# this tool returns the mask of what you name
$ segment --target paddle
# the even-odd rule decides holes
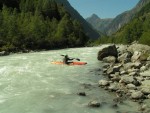
[[[79,61],[81,60],[78,58],[71,58]],[[62,55],[60,56],[64,56],[66,55]]]

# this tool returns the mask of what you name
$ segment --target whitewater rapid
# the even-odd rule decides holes
[[[76,48],[56,50],[38,52],[18,54],[13,54],[8,56],[0,57],[0,113],[117,113],[117,111],[130,111],[131,113],[137,108],[136,103],[126,102],[117,108],[112,107],[113,103],[113,99],[116,98],[116,95],[112,93],[109,93],[103,89],[99,88],[97,84],[99,80],[103,78],[101,70],[102,62],[97,60],[97,53],[101,47],[87,47],[83,48]],[[82,66],[78,66],[56,65],[50,63],[53,61],[62,61],[62,54],[67,54],[72,57],[76,58],[80,58],[81,61],[87,62],[87,65]],[[104,104],[101,107],[96,109],[95,108],[91,108],[87,106],[89,102],[94,100],[95,100]],[[87,96],[83,97],[76,94],[79,92],[86,92]],[[84,88],[87,84],[88,88]]]

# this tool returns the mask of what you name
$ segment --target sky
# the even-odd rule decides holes
[[[82,17],[83,15],[83,19],[84,18],[90,17],[92,14],[96,14],[101,18],[113,18],[125,11],[129,10],[136,6],[136,4],[140,1],[138,0],[68,0],[69,2],[72,6],[73,7],[79,12]]]

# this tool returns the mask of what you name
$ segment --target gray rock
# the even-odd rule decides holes
[[[118,82],[120,81],[121,77],[119,76],[115,76],[112,78],[111,79],[114,83],[115,81]]]
[[[108,86],[109,85],[109,81],[105,80],[99,80],[99,85],[102,86]]]
[[[123,83],[129,84],[132,83],[134,81],[133,76],[132,76],[124,75],[126,76],[122,76],[120,81],[118,82]]]
[[[140,69],[141,72],[143,72],[147,70],[146,66],[142,66]]]
[[[118,65],[116,66],[110,67],[107,71],[108,76],[109,75],[112,74],[115,74],[117,71],[118,73],[122,65]]]
[[[132,52],[137,51],[139,51],[145,53],[149,53],[150,51],[150,46],[141,44],[131,44],[133,45],[129,46],[128,51]]]
[[[124,70],[128,70],[133,68],[134,67],[134,63],[128,62],[130,63],[123,64]]]
[[[139,73],[141,71],[138,69],[131,68],[133,69],[128,69],[127,72],[130,73],[134,72]]]
[[[147,106],[148,105],[144,104],[137,109],[140,111],[145,111],[146,110]],[[145,113],[147,112],[143,112]]]
[[[136,69],[140,69],[142,65],[141,62],[135,62],[133,67]]]
[[[149,61],[150,61],[150,56],[146,59]]]
[[[117,91],[119,89],[118,84],[114,83],[113,84],[109,84],[111,85],[107,88],[112,91]]]
[[[118,57],[118,61],[122,63],[126,63],[131,62],[132,53],[128,51],[127,52]]]
[[[141,90],[143,94],[147,94],[145,95],[150,94],[150,88],[148,87],[143,87],[145,88],[141,88],[143,89]]]
[[[113,56],[109,56],[102,59],[102,60],[107,63],[115,63],[116,62],[116,58]]]
[[[141,85],[141,81],[140,83],[139,81],[134,79],[135,80],[131,83],[134,84],[136,86],[140,86]]]
[[[100,107],[101,104],[99,102],[95,101],[92,101],[88,103],[88,106],[93,107]]]
[[[144,80],[144,79],[141,75],[140,77],[136,77],[137,80],[140,81],[140,82]]]
[[[136,72],[132,72],[128,74],[130,75],[128,76],[135,76],[139,74]]]
[[[115,73],[114,69],[111,67],[107,70],[106,74],[107,72],[108,75],[113,74]]]
[[[123,70],[123,71],[120,72],[120,75],[123,75],[128,73],[128,72]]]
[[[150,99],[150,94],[146,96],[148,97],[146,98]]]
[[[136,89],[135,85],[133,84],[127,84],[127,88],[133,90],[131,89]]]
[[[143,95],[144,94],[140,91],[135,91],[137,92],[133,92],[131,95],[132,98],[135,99],[142,99]]]
[[[135,51],[132,57],[131,56],[131,61],[134,62],[138,61],[138,60],[140,57],[142,53],[138,51]]]

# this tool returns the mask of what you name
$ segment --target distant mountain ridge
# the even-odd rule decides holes
[[[119,29],[125,24],[129,22],[130,22],[137,12],[141,10],[141,8],[142,8],[147,4],[150,2],[150,0],[140,0],[136,6],[132,9],[128,11],[126,11],[123,13],[119,15],[115,18],[113,20],[105,29],[107,32],[106,34],[110,35],[114,33]]]
[[[88,18],[86,18],[86,21],[92,25],[92,27],[98,31],[103,33],[104,35],[106,31],[105,30],[106,27],[110,24],[113,19],[111,18],[102,19],[95,14],[92,14],[92,16]]]
[[[100,35],[97,31],[96,33],[96,29],[95,31],[91,26],[78,12],[72,7],[68,1],[69,0],[54,0],[57,1],[59,3],[63,4],[64,6],[71,15],[71,16],[79,21],[80,21],[83,26],[84,30],[87,35],[88,36],[93,39],[96,39],[100,37]]]
[[[147,4],[150,2],[150,0],[140,0],[136,6],[132,9],[128,11],[126,11],[121,14],[117,16],[113,19],[100,19],[99,17],[99,21],[97,18],[95,21],[95,17],[92,17],[96,15],[93,15],[85,20],[87,20],[87,22],[88,22],[97,30],[103,33],[108,35],[112,35],[114,33],[123,26],[132,20],[136,13],[140,11],[141,9],[142,8]]]
[[[150,18],[150,2],[144,6],[138,13],[136,13],[134,18],[127,24],[118,31],[112,36],[114,42],[117,43],[132,43],[134,41],[139,41],[139,43],[141,43],[145,44],[150,45],[150,20],[149,22]]]

